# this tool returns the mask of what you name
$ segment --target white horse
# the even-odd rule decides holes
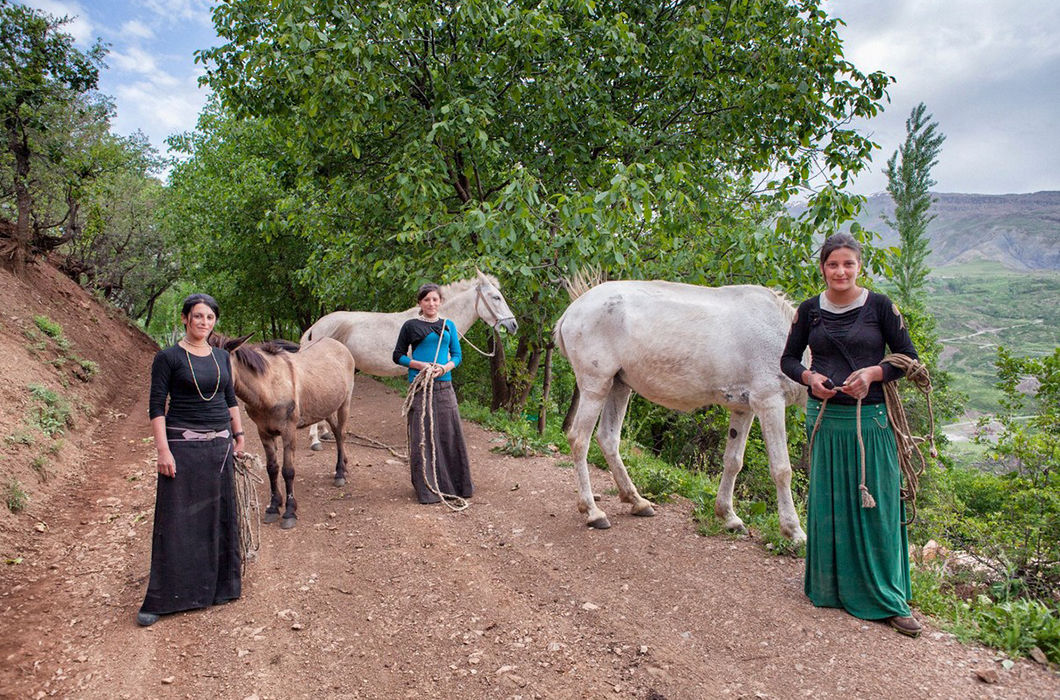
[[[375,376],[400,376],[407,372],[406,368],[393,362],[392,355],[401,327],[406,320],[416,317],[419,312],[418,306],[403,311],[391,313],[355,311],[338,311],[327,314],[312,325],[303,335],[300,342],[304,343],[322,337],[331,337],[345,344],[353,356],[357,370]],[[439,310],[439,316],[452,320],[461,334],[465,333],[476,320],[481,319],[493,328],[502,328],[513,334],[519,327],[500,289],[496,278],[478,271],[476,277],[441,286],[442,303]],[[323,449],[319,440],[320,423],[310,428],[311,450]]]
[[[755,415],[759,416],[777,496],[781,532],[796,543],[806,540],[790,492],[791,468],[786,446],[785,406],[805,401],[805,389],[781,374],[780,359],[795,310],[780,294],[763,287],[746,285],[711,288],[661,281],[609,281],[592,288],[574,300],[555,325],[555,342],[573,367],[580,396],[568,433],[579,484],[579,510],[585,514],[589,527],[610,528],[606,513],[596,505],[591,489],[586,458],[593,429],[599,419],[597,438],[624,502],[631,503],[633,515],[654,516],[653,505],[638,493],[619,454],[620,433],[631,391],[665,407],[685,411],[717,403],[730,409],[730,424],[724,459],[724,471],[714,509],[729,530],[746,530],[732,507],[734,481],[742,466],[746,440]]]

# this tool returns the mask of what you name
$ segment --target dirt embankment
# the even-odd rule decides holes
[[[769,556],[755,540],[697,536],[686,502],[662,504],[655,519],[632,518],[614,496],[608,473],[591,475],[614,525],[608,532],[587,530],[574,506],[575,474],[552,457],[513,458],[490,451],[504,440],[471,424],[466,429],[477,489],[471,508],[461,513],[415,503],[403,461],[350,437],[351,478],[343,489],[331,486],[334,446],[323,452],[297,451],[298,526],[291,531],[262,527],[260,552],[246,573],[243,599],[217,608],[166,617],[151,628],[137,628],[133,619],[146,587],[155,477],[146,411],[150,343],[50,269],[37,269],[27,285],[0,272],[4,324],[0,337],[0,429],[6,437],[20,430],[32,405],[25,385],[41,382],[70,399],[75,422],[52,455],[50,438],[31,445],[0,440],[0,482],[18,478],[30,496],[25,511],[0,514],[0,668],[0,697],[161,698],[427,697],[510,698],[779,698],[810,697],[1005,698],[1060,697],[1060,676],[1024,660],[1005,670],[995,652],[961,644],[929,623],[921,640],[904,639],[883,625],[812,607],[801,593],[802,561]],[[404,450],[399,394],[369,379],[358,376],[350,431]],[[73,353],[99,364],[99,372],[85,383],[51,362],[58,350],[26,350],[34,315],[45,315],[61,324]],[[45,477],[31,463],[42,453],[49,457]],[[262,453],[254,435],[248,449]]]

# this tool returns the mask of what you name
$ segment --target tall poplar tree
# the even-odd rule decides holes
[[[926,231],[928,225],[934,218],[929,212],[933,199],[929,189],[938,183],[931,178],[931,170],[936,165],[945,137],[938,129],[938,125],[926,111],[925,103],[920,103],[912,111],[906,122],[906,140],[887,162],[886,172],[888,180],[887,190],[895,204],[894,219],[884,218],[885,222],[899,233],[900,247],[894,267],[893,279],[897,287],[896,296],[900,304],[907,305],[915,303],[929,271],[926,260],[930,252]]]

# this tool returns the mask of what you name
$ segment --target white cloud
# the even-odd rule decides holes
[[[155,32],[148,26],[144,23],[138,20],[131,20],[122,24],[121,29],[121,33],[126,36],[130,36],[137,39],[148,40],[154,38]]]
[[[174,20],[189,21],[212,26],[212,19],[211,8],[214,3],[209,0],[142,0],[141,6],[152,11],[161,17]]]
[[[98,29],[91,20],[88,12],[80,2],[63,0],[31,0],[23,3],[28,7],[43,11],[57,18],[68,17],[72,20],[63,26],[62,30],[72,36],[78,45],[88,46],[94,43],[97,37]]]

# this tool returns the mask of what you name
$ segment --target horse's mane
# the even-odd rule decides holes
[[[571,301],[573,301],[594,287],[605,281],[605,277],[601,269],[597,266],[592,266],[578,270],[572,275],[563,277],[562,282],[567,291]]]
[[[265,372],[267,365],[264,355],[278,356],[286,352],[293,353],[298,351],[300,346],[296,343],[283,339],[274,339],[260,343],[250,344],[244,342],[236,346],[234,350],[228,350],[241,365],[256,375],[260,375]],[[207,341],[212,345],[227,350],[227,346],[240,339],[231,338],[213,331]]]
[[[785,292],[775,289],[771,289],[774,295],[774,299],[784,318],[787,323],[792,323],[794,319],[796,311],[795,306]]]
[[[440,295],[444,303],[453,297],[475,286],[478,282],[477,276],[440,285]],[[500,289],[499,282],[496,277],[490,274],[483,273],[483,275],[495,288]],[[416,305],[408,310],[417,310]]]

